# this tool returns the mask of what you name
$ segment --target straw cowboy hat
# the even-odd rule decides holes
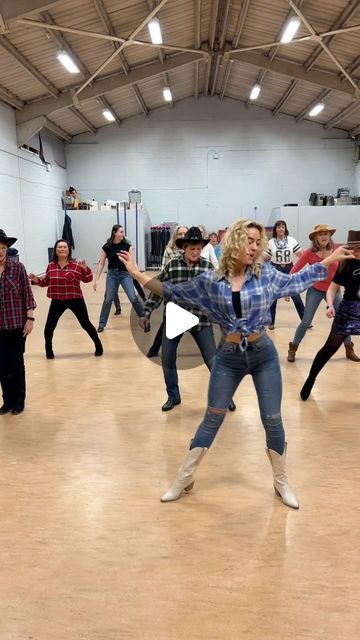
[[[2,244],[7,244],[8,248],[12,246],[17,240],[17,238],[13,237],[8,237],[5,232],[1,229],[0,230],[0,242],[4,243]]]
[[[312,241],[317,233],[329,233],[331,237],[336,231],[336,229],[334,228],[329,228],[328,225],[324,224],[317,224],[319,225],[315,225],[314,229],[309,235],[309,239]]]

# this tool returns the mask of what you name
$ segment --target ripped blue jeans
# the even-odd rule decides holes
[[[220,348],[216,355],[211,373],[208,394],[208,405],[203,420],[199,426],[190,447],[210,447],[225,417],[230,402],[239,384],[246,375],[252,376],[257,395],[261,418],[266,434],[266,441],[267,447],[282,455],[285,444],[285,435],[281,415],[282,383],[278,354],[272,341],[265,333],[259,340],[248,345],[244,351],[237,345],[225,342]],[[242,405],[247,403],[248,399],[244,398]],[[237,407],[241,411],[241,402]]]

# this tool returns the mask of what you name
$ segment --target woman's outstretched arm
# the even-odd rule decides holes
[[[155,277],[155,278],[148,276],[140,271],[133,254],[133,250],[132,248],[127,252],[122,250],[118,255],[119,259],[122,261],[130,275],[138,281],[143,286],[159,296],[163,297],[163,286],[161,282]]]

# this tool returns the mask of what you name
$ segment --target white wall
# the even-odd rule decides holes
[[[267,223],[272,207],[289,202],[307,204],[311,191],[334,194],[339,186],[349,186],[354,193],[356,183],[355,176],[354,143],[346,138],[346,133],[336,130],[325,130],[315,123],[305,122],[296,124],[293,118],[282,116],[274,118],[269,111],[255,107],[248,109],[237,101],[202,98],[198,101],[191,98],[170,107],[166,107],[153,111],[147,118],[141,116],[125,121],[121,127],[110,125],[99,131],[96,137],[86,134],[77,137],[67,148],[68,174],[70,182],[76,186],[85,200],[93,198],[101,203],[108,198],[124,201],[130,188],[141,189],[144,203],[153,225],[165,220],[176,220],[183,224],[202,223],[209,229],[222,227],[230,223],[234,218],[247,215]],[[359,179],[356,190],[360,191]]]
[[[356,163],[355,176],[355,188],[356,194],[359,194],[360,196],[360,160]]]
[[[48,262],[48,255],[47,248],[53,245],[57,238],[56,227],[56,212],[61,206],[61,195],[68,182],[66,170],[53,163],[52,171],[47,173],[39,158],[17,148],[15,117],[14,110],[0,102],[0,227],[9,235],[15,236],[19,239],[15,246],[19,251],[21,261],[25,263],[28,271],[39,272],[43,271]]]

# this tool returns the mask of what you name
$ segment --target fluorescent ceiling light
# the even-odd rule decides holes
[[[79,69],[72,59],[66,52],[61,51],[57,54],[57,58],[70,73],[80,73]]]
[[[311,117],[313,117],[317,115],[323,110],[325,105],[322,103],[318,103],[310,110],[308,115]]]
[[[296,17],[292,17],[286,25],[282,34],[281,38],[281,42],[283,43],[287,43],[291,41],[296,33],[300,26],[301,22],[300,18]]]
[[[172,100],[172,95],[170,87],[164,87],[163,92],[163,96],[165,101],[167,102],[171,102]]]
[[[104,109],[102,113],[106,120],[107,120],[110,122],[114,122],[115,120],[115,118],[112,112],[108,109]]]
[[[162,44],[162,37],[160,25],[158,18],[154,18],[148,23],[148,27],[150,35],[151,40],[153,44]]]
[[[249,99],[251,100],[255,100],[257,99],[259,95],[261,90],[261,86],[259,84],[255,84],[252,89],[250,95]]]

